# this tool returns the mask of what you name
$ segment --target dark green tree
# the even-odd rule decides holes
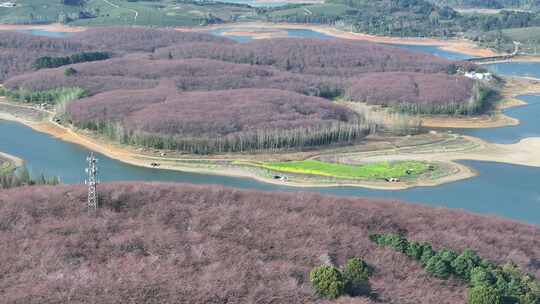
[[[31,184],[31,180],[30,173],[26,166],[24,166],[18,170],[18,178],[20,182],[20,183],[28,185]]]
[[[64,75],[67,77],[72,76],[76,74],[77,74],[77,72],[74,68],[70,67],[64,70]]]
[[[447,260],[446,260],[440,255],[434,255],[434,256],[430,258],[426,265],[426,271],[430,273],[439,278],[446,279],[451,275],[452,271],[450,264]]]
[[[370,270],[368,265],[360,258],[355,257],[348,260],[343,273],[346,283],[346,291],[349,295],[354,296],[369,294],[370,290],[369,282]]]
[[[471,270],[470,275],[470,282],[471,286],[488,286],[494,283],[494,279],[493,276],[489,270],[483,267],[479,266],[480,267],[475,267]]]
[[[315,291],[319,296],[324,297],[330,299],[335,299],[344,294],[345,290],[345,280],[340,270],[332,266],[324,265],[317,267],[310,272],[310,281]]]
[[[423,248],[423,247],[420,243],[415,241],[411,241],[410,243],[409,241],[409,245],[406,252],[407,256],[408,256],[415,259],[416,260],[420,260],[422,256]]]
[[[404,236],[400,235],[395,235],[392,237],[391,244],[392,248],[397,251],[403,253],[404,253],[407,251],[408,245],[408,241]]]
[[[384,245],[383,242],[383,238],[384,236],[380,234],[373,233],[369,235],[369,238],[370,240],[378,245]]]
[[[471,272],[473,268],[479,265],[480,259],[476,253],[469,249],[467,249],[453,261],[451,265],[455,274],[466,281],[470,281]]]
[[[422,255],[420,259],[421,262],[424,267],[426,266],[428,262],[435,254],[434,250],[433,250],[431,245],[427,243],[424,243],[422,246]]]
[[[469,304],[503,304],[501,293],[496,288],[488,286],[477,286],[469,289]]]

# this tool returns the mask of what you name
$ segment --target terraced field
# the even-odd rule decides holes
[[[81,26],[130,25],[153,26],[196,26],[240,20],[245,21],[256,16],[256,10],[245,5],[218,3],[177,2],[172,0],[154,1],[99,0],[81,1],[82,5],[66,5],[60,0],[18,0],[16,7],[0,7],[0,23],[9,24],[29,24],[62,23]]]

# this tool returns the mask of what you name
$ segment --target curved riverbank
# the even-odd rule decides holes
[[[113,159],[135,166],[225,176],[248,178],[271,184],[299,187],[359,187],[383,190],[401,190],[416,187],[438,186],[443,184],[471,178],[478,174],[472,168],[456,162],[462,160],[477,160],[529,166],[540,166],[540,157],[535,153],[540,147],[540,141],[536,139],[528,139],[512,145],[497,145],[472,137],[461,137],[457,135],[428,134],[419,140],[414,137],[403,140],[411,143],[395,142],[380,146],[380,139],[372,141],[368,140],[360,146],[322,150],[312,152],[245,155],[228,155],[207,157],[179,155],[166,150],[167,156],[161,155],[162,151],[125,146],[108,141],[84,130],[76,130],[54,123],[51,118],[54,113],[37,109],[29,106],[0,102],[0,118],[19,122],[39,131],[103,154]],[[257,160],[299,160],[324,157],[326,155],[338,155],[342,164],[361,159],[368,162],[410,160],[434,161],[441,162],[444,168],[443,172],[435,177],[420,177],[411,181],[388,182],[383,180],[349,180],[331,179],[319,176],[293,175],[289,176],[286,182],[274,178],[279,172],[244,166],[233,165],[234,161]],[[540,82],[509,77],[502,93],[504,100],[497,105],[497,109],[491,114],[478,117],[447,118],[441,117],[425,118],[424,125],[429,127],[482,128],[520,124],[518,120],[504,115],[502,109],[524,105],[525,101],[515,98],[520,93],[529,93],[540,92]],[[397,146],[404,148],[390,148]]]
[[[381,190],[402,190],[415,187],[437,186],[446,183],[466,179],[476,175],[475,171],[463,165],[456,163],[448,163],[450,170],[440,178],[434,179],[422,179],[412,182],[390,182],[379,180],[342,181],[336,180],[330,181],[318,179],[289,178],[286,182],[272,178],[273,174],[267,171],[249,167],[237,166],[231,166],[230,163],[240,160],[229,156],[225,158],[175,158],[149,155],[138,152],[135,147],[128,147],[108,142],[99,138],[93,137],[89,134],[83,134],[50,121],[32,122],[13,116],[11,120],[24,124],[39,132],[46,133],[64,141],[76,144],[105,155],[110,158],[135,166],[177,171],[235,177],[250,178],[258,181],[276,185],[283,185],[302,188],[343,187],[358,187]],[[160,163],[158,168],[151,165],[154,163]]]
[[[435,178],[422,178],[412,181],[389,182],[380,180],[361,180],[349,181],[323,178],[316,176],[292,176],[285,182],[272,178],[276,172],[254,168],[230,165],[239,158],[234,156],[228,155],[218,158],[214,157],[210,158],[166,157],[154,152],[141,154],[141,150],[134,147],[128,147],[106,141],[88,132],[78,131],[56,124],[51,119],[52,112],[44,113],[49,118],[42,120],[28,119],[25,114],[17,115],[3,113],[0,118],[15,121],[26,125],[37,131],[51,135],[65,141],[79,145],[125,163],[142,167],[156,167],[151,164],[159,163],[159,169],[227,176],[249,178],[266,183],[299,187],[359,187],[382,190],[400,190],[416,187],[438,186],[442,184],[470,178],[478,174],[472,169],[455,161],[462,160],[479,160],[540,167],[540,156],[535,153],[540,147],[540,138],[527,139],[517,144],[509,145],[503,145],[491,144],[476,138],[464,137],[467,141],[461,142],[457,135],[441,135],[445,140],[442,145],[439,137],[418,146],[405,146],[401,148],[383,149],[377,148],[367,151],[365,146],[349,147],[344,150],[314,152],[309,158],[321,157],[327,154],[337,155],[341,157],[347,157],[348,161],[360,159],[365,162],[409,160],[436,161],[444,164],[446,171]],[[31,107],[9,104],[13,108],[21,107],[27,110]],[[456,137],[456,143],[447,144],[452,136]],[[304,154],[296,157],[306,157]]]
[[[465,129],[497,128],[511,126],[516,126],[520,124],[519,119],[505,115],[502,111],[510,108],[524,106],[528,103],[518,98],[519,95],[540,94],[540,81],[536,79],[532,79],[520,77],[505,77],[506,83],[500,92],[500,99],[495,105],[493,110],[486,114],[472,117],[466,116],[461,117],[443,116],[428,116],[422,117],[422,126],[429,128]]]
[[[12,166],[16,168],[16,167],[20,167],[24,165],[24,160],[15,156],[5,153],[0,151],[0,164],[1,166],[3,162],[7,162],[11,163]]]
[[[273,29],[277,30],[292,29],[309,30],[337,38],[369,41],[379,43],[410,45],[437,46],[444,50],[468,55],[478,57],[489,57],[499,55],[492,50],[479,47],[472,41],[461,39],[444,40],[432,38],[405,38],[373,35],[343,31],[331,26],[323,25],[283,23],[249,22],[245,23],[224,24],[214,25],[202,28],[201,27],[191,28],[176,28],[180,31],[201,31],[225,29],[230,29],[229,33],[244,33],[259,29]],[[270,34],[264,35],[271,38]]]

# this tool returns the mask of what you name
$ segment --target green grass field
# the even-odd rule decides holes
[[[323,162],[315,160],[306,160],[302,161],[278,162],[267,162],[249,163],[253,165],[270,170],[288,173],[316,175],[345,179],[379,179],[392,178],[413,177],[422,174],[430,169],[430,164],[425,162],[415,161],[380,162],[363,165],[349,165]],[[410,174],[407,174],[408,170]]]
[[[538,26],[536,27],[528,27],[522,28],[506,29],[501,31],[502,35],[502,41],[501,45],[497,45],[494,41],[499,37],[500,33],[496,31],[493,31],[485,33],[483,39],[489,41],[487,47],[501,48],[507,52],[511,52],[514,50],[514,46],[513,41],[517,41],[521,43],[520,52],[533,55],[537,55],[540,54],[540,27]]]
[[[352,9],[349,6],[340,4],[314,4],[300,7],[280,10],[275,11],[269,14],[269,18],[288,18],[292,16],[315,16],[319,18],[338,17],[345,15]]]
[[[73,14],[77,13],[81,10],[77,7],[66,6],[61,3],[61,0],[19,0],[16,7],[12,8],[0,8],[0,23],[13,24],[30,24],[51,23],[58,22],[59,20],[60,13],[69,14]]]
[[[61,0],[19,0],[15,8],[0,8],[0,23],[11,24],[31,24],[62,23],[81,26],[143,25],[164,27],[169,26],[193,26],[204,25],[214,22],[225,22],[249,20],[257,16],[255,9],[239,5],[216,3],[207,3],[185,2],[173,0],[149,1],[103,0],[87,0],[83,6],[64,5]]]
[[[528,27],[524,28],[506,29],[502,31],[503,35],[504,35],[514,40],[519,41],[525,42],[529,40],[538,41],[540,41],[540,27]]]

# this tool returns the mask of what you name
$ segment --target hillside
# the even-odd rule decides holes
[[[179,33],[173,30],[155,30],[143,28],[102,28],[98,29],[92,29],[72,36],[68,38],[51,38],[6,31],[0,31],[0,81],[16,75],[33,70],[33,64],[39,57],[50,56],[59,57],[89,51],[104,51],[111,52],[117,55],[122,55],[129,52],[152,51],[157,48],[185,42],[201,42],[234,43],[227,39],[205,34],[189,33]]]
[[[301,148],[355,142],[369,133],[369,126],[358,117],[356,113],[344,107],[332,104],[323,99],[280,90],[252,89],[243,89],[220,91],[184,93],[179,94],[169,88],[163,87],[143,92],[118,91],[101,94],[70,103],[67,107],[67,114],[71,122],[78,126],[99,131],[125,143],[200,154]]]
[[[56,56],[64,54],[69,54],[89,50],[93,48],[88,45],[84,45],[78,42],[73,42],[63,39],[53,39],[28,35],[23,35],[19,33],[0,31],[0,80],[4,80],[8,77],[32,70],[32,62],[36,59],[42,56]]]
[[[349,31],[389,36],[408,37],[435,37],[444,39],[450,37],[465,37],[488,39],[492,36],[481,36],[484,32],[540,26],[539,3],[533,0],[402,0],[380,0],[376,1],[362,0],[328,0],[323,3],[305,4],[287,1],[276,3],[281,5],[265,6],[258,2],[254,2],[250,5],[215,1],[202,1],[184,0],[180,1],[164,0],[142,1],[126,0],[103,1],[99,0],[17,0],[14,7],[0,7],[0,24],[43,24],[60,23],[73,26],[87,26],[92,27],[115,26],[184,27],[193,27],[229,23],[257,21],[327,24]],[[502,51],[507,49],[493,45],[498,39],[493,38],[490,46]]]
[[[540,14],[533,9],[539,5],[530,1],[511,1],[499,0],[487,1],[405,0],[401,1],[385,0],[374,1],[364,0],[327,0],[324,4],[306,5],[294,5],[269,9],[262,14],[267,21],[281,22],[325,24],[331,25],[343,30],[385,36],[408,37],[435,37],[445,39],[453,37],[467,37],[473,40],[483,39],[493,43],[489,46],[501,51],[506,49],[495,44],[497,38],[482,35],[486,32],[513,29],[526,28],[540,25]],[[462,8],[510,8],[506,10],[489,10],[489,14],[484,13],[480,10],[456,10],[451,7]]]
[[[249,20],[257,15],[255,9],[245,5],[207,2],[159,0],[149,1],[114,0],[110,1],[94,0],[16,0],[16,7],[0,7],[0,23],[19,24],[29,24],[62,23],[80,26],[109,26],[114,25],[128,26],[135,25],[167,27],[174,26],[196,26],[242,20]]]
[[[536,9],[540,7],[540,3],[536,0],[429,0],[429,1],[442,6],[447,6],[463,8],[480,8],[503,9]]]
[[[457,22],[459,16],[454,10],[437,6],[425,0],[410,0],[402,1],[382,0],[378,1],[360,0],[327,0],[324,5],[303,6],[292,9],[283,9],[277,8],[267,15],[271,21],[285,22],[336,24],[351,29],[356,32],[390,36],[409,36],[413,37],[424,36],[447,36],[458,30],[459,26]]]
[[[476,69],[474,65],[464,62],[454,62],[427,54],[417,53],[394,47],[359,41],[302,39],[278,39],[255,41],[243,44],[210,35],[143,28],[101,28],[88,30],[64,39],[40,38],[35,41],[26,34],[10,34],[5,46],[9,53],[0,61],[11,62],[24,57],[27,63],[14,69],[8,64],[3,71],[6,78],[4,93],[10,100],[56,107],[58,118],[77,127],[94,130],[116,141],[159,149],[170,149],[193,153],[248,152],[264,150],[301,149],[356,142],[378,128],[378,123],[368,121],[363,113],[355,113],[343,105],[330,103],[336,99],[388,106],[404,112],[459,115],[480,113],[486,108],[480,107],[487,98],[477,92],[476,82],[457,73],[458,69]],[[51,55],[50,48],[59,50],[55,56]],[[45,57],[39,56],[41,48]]]
[[[369,241],[368,234],[374,232],[402,232],[410,239],[432,242],[435,249],[448,248],[456,250],[471,248],[481,256],[501,264],[511,260],[527,271],[540,276],[540,240],[538,227],[494,218],[472,215],[461,211],[430,208],[401,203],[329,197],[304,193],[288,194],[268,193],[176,184],[105,184],[100,187],[101,207],[96,217],[89,215],[85,208],[86,192],[83,186],[34,187],[0,191],[0,239],[4,245],[0,255],[0,287],[3,292],[3,303],[208,303],[289,303],[326,302],[315,298],[309,284],[308,273],[326,254],[340,266],[348,257],[359,256],[375,269],[370,281],[376,300],[363,297],[339,299],[337,303],[379,303],[460,304],[466,302],[466,285],[457,279],[441,280],[427,274],[418,263],[389,248],[380,247]]]
[[[231,63],[218,60],[200,59],[151,59],[141,56],[125,58],[115,58],[110,60],[77,64],[71,66],[78,72],[74,75],[66,76],[64,72],[65,68],[45,69],[10,78],[5,82],[5,86],[12,89],[23,88],[34,91],[45,91],[60,87],[81,87],[93,95],[100,93],[122,89],[131,90],[155,88],[162,79],[175,84],[179,91],[205,91],[246,88],[271,88],[297,92],[308,95],[318,95],[317,90],[321,91],[326,87],[330,90],[339,88],[341,82],[335,78],[301,75],[285,71],[281,71],[273,67]],[[201,53],[205,50],[201,47]]]
[[[350,100],[363,100],[370,104],[388,105],[396,107],[406,107],[410,105],[415,105],[420,108],[424,108],[426,112],[438,113],[437,107],[448,107],[449,109],[455,106],[464,108],[464,114],[470,109],[472,114],[476,111],[479,112],[484,109],[474,109],[462,101],[471,100],[474,104],[474,99],[471,94],[474,89],[474,83],[462,77],[458,77],[450,75],[440,74],[400,73],[371,73],[364,76],[360,76],[352,81],[345,94]],[[459,112],[454,109],[450,109],[449,114]],[[400,84],[398,90],[395,86],[396,82]],[[479,107],[482,107],[481,101]],[[423,112],[422,109],[417,112]]]
[[[520,42],[519,52],[524,54],[535,55],[539,55],[540,37],[540,26],[536,26],[534,27],[528,27],[511,29],[507,29],[500,31],[493,31],[487,32],[475,37],[475,39],[485,46],[504,50],[509,53],[515,50],[514,42]]]
[[[277,38],[279,39],[265,39],[237,45],[207,45],[193,46],[181,44],[156,50],[156,57],[163,58],[206,58],[238,63],[245,63],[257,65],[270,65],[281,70],[305,74],[350,77],[361,73],[378,72],[395,72],[446,73],[454,62],[428,54],[409,51],[395,47],[367,42],[335,39],[330,40]]]

